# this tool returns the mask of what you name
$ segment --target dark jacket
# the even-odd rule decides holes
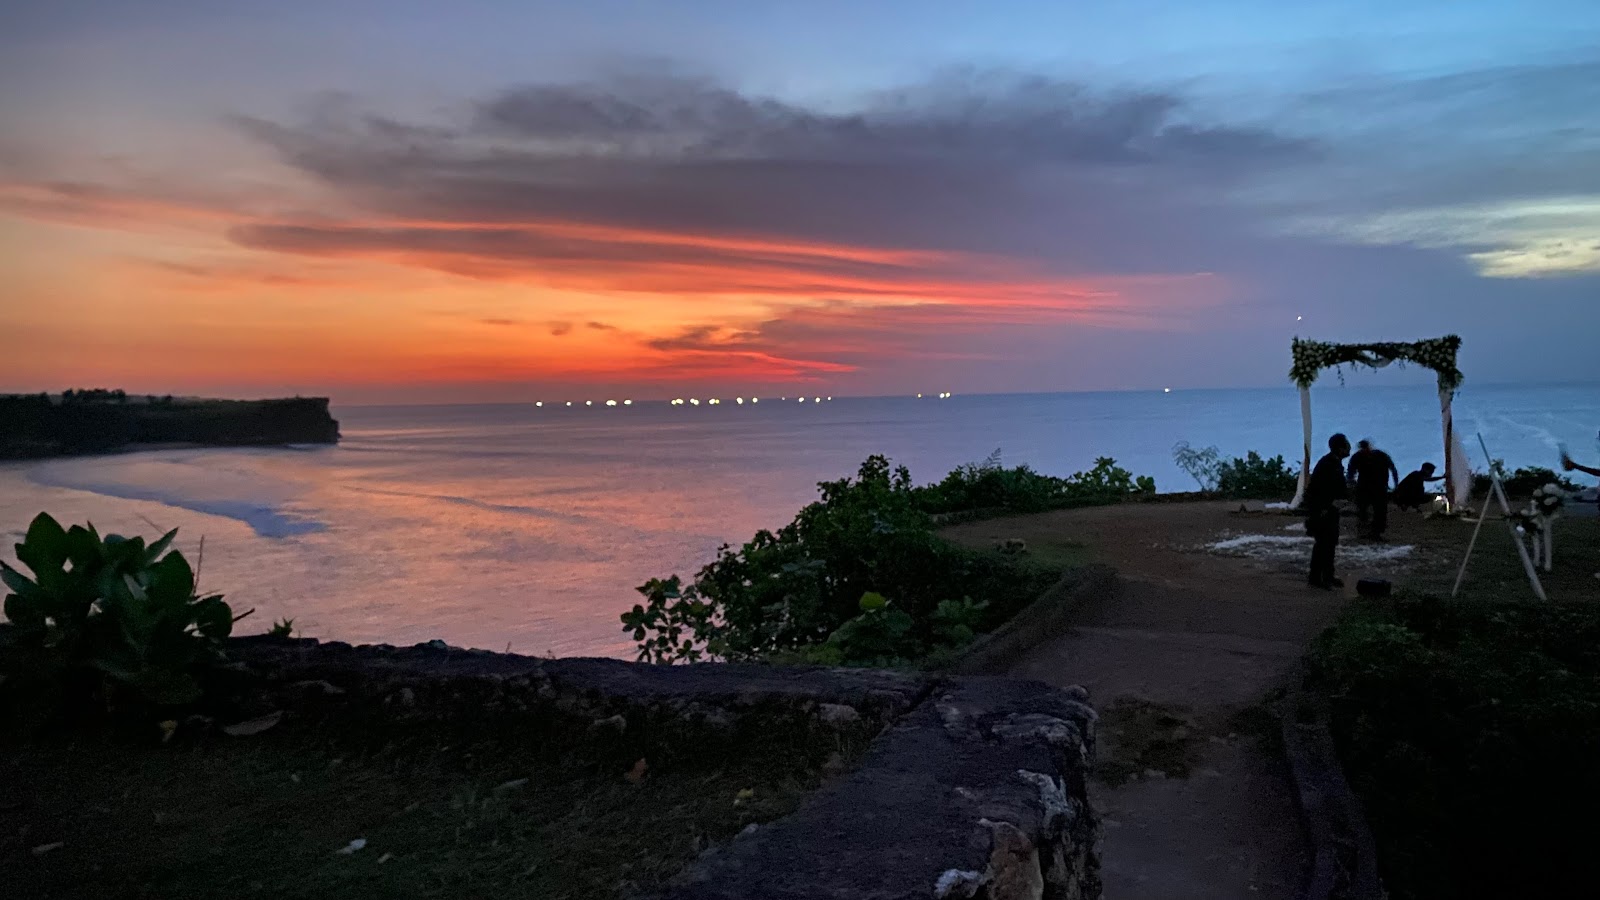
[[[1380,494],[1387,490],[1391,473],[1397,483],[1401,479],[1391,457],[1380,449],[1365,449],[1356,451],[1350,458],[1348,465],[1348,476],[1350,481],[1356,484],[1358,492],[1366,494]]]
[[[1332,451],[1321,458],[1314,468],[1309,481],[1305,499],[1305,507],[1309,513],[1324,513],[1333,509],[1337,501],[1347,499],[1348,495],[1344,466],[1341,459]]]

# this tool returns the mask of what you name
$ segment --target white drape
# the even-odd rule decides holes
[[[1303,386],[1299,388],[1303,428],[1303,454],[1302,467],[1295,496],[1291,504],[1291,508],[1299,508],[1304,499],[1308,484],[1312,462],[1311,449],[1313,431],[1311,413],[1311,399],[1308,387]]]

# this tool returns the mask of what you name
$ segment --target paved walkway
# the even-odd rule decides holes
[[[1293,898],[1307,861],[1298,816],[1282,759],[1239,725],[1239,716],[1288,679],[1309,640],[1336,617],[1343,599],[1306,588],[1301,574],[1286,567],[1183,551],[1241,523],[1229,519],[1226,506],[1214,504],[1149,505],[1069,511],[963,526],[963,539],[981,542],[1022,536],[1033,548],[1081,544],[1123,573],[1122,591],[1084,608],[1076,632],[1041,646],[1017,662],[1010,673],[1059,685],[1082,684],[1102,714],[1100,759],[1114,761],[1130,752],[1111,727],[1118,707],[1154,708],[1179,720],[1191,763],[1187,777],[1166,777],[1157,769],[1124,783],[1091,782],[1091,798],[1104,820],[1102,860],[1106,900],[1177,900],[1181,898]],[[1263,529],[1282,528],[1281,518]]]

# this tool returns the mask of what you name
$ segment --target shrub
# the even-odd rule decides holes
[[[639,645],[639,659],[656,662],[759,659],[796,653],[821,652],[849,662],[866,656],[873,640],[887,640],[881,657],[947,645],[962,625],[974,633],[994,627],[1037,596],[1060,572],[1018,557],[968,550],[939,538],[925,506],[928,495],[912,485],[910,472],[876,455],[864,461],[856,477],[819,484],[820,499],[801,510],[790,524],[775,532],[763,530],[737,550],[726,544],[688,586],[677,576],[652,580],[638,589],[645,599],[620,618]],[[862,598],[874,594],[893,599],[892,607],[864,609]],[[846,622],[869,615],[823,649]],[[959,598],[980,598],[966,607]]]
[[[1292,496],[1297,488],[1298,475],[1285,461],[1281,455],[1263,459],[1256,451],[1249,451],[1246,457],[1233,459],[1221,464],[1218,470],[1217,490],[1226,497],[1233,499],[1277,499]]]
[[[1573,826],[1570,812],[1600,803],[1600,770],[1593,765],[1600,752],[1600,611],[1587,604],[1481,602],[1404,597],[1394,603],[1359,608],[1317,641],[1308,663],[1311,683],[1328,697],[1332,728],[1352,784],[1362,798],[1377,841],[1385,881],[1395,898],[1502,896],[1587,896],[1600,873],[1588,834]]]
[[[22,543],[16,545],[16,557],[32,574],[32,578],[1,562],[0,575],[11,592],[4,600],[4,612],[14,629],[12,658],[21,676],[50,680],[71,679],[86,673],[114,690],[123,688],[156,705],[184,704],[200,698],[200,669],[217,658],[220,642],[230,634],[235,617],[220,595],[196,596],[194,572],[181,553],[167,550],[175,536],[175,529],[148,546],[141,537],[100,536],[91,525],[64,529],[50,515],[41,513],[31,524]]]
[[[1173,452],[1174,463],[1181,469],[1195,479],[1201,491],[1208,493],[1217,491],[1222,463],[1219,452],[1214,445],[1201,449],[1192,448],[1185,440],[1174,445]]]
[[[1569,492],[1576,492],[1582,488],[1577,483],[1551,469],[1542,467],[1524,467],[1510,471],[1502,459],[1493,459],[1490,464],[1491,470],[1498,474],[1508,497],[1530,497],[1534,490],[1552,483]],[[1473,493],[1477,496],[1487,496],[1491,488],[1491,478],[1487,472],[1473,476]]]
[[[1001,465],[1001,450],[997,450],[981,463],[963,465],[953,470],[940,482],[911,490],[917,507],[932,514],[973,513],[981,511],[1034,512],[1080,505],[1113,502],[1135,494],[1154,494],[1154,479],[1133,476],[1131,472],[1117,466],[1113,458],[1097,458],[1094,468],[1065,478],[1038,473],[1024,464],[1009,469]]]

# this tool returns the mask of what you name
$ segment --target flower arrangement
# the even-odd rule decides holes
[[[1293,362],[1290,377],[1300,387],[1310,387],[1324,369],[1353,364],[1377,368],[1393,362],[1418,364],[1437,373],[1441,389],[1455,391],[1464,379],[1456,364],[1461,341],[1457,335],[1448,336],[1409,343],[1386,342],[1363,344],[1340,344],[1295,338],[1292,343]]]
[[[1563,508],[1566,498],[1566,493],[1558,484],[1551,483],[1537,488],[1533,491],[1530,511],[1535,512],[1539,515],[1549,517],[1556,515]]]

